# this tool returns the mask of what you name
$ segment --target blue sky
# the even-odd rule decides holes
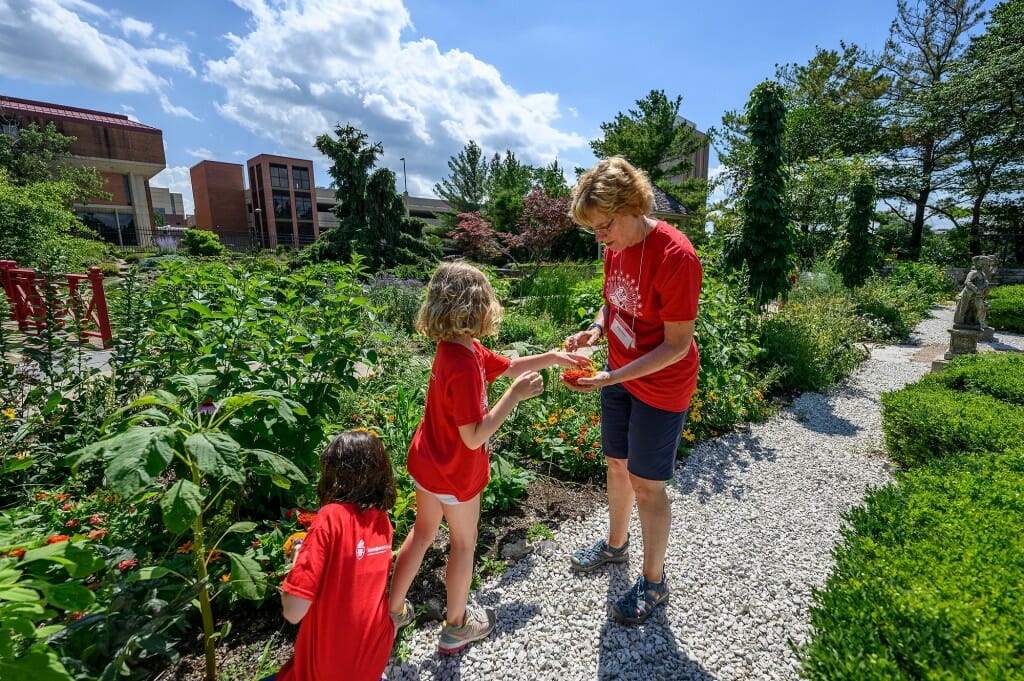
[[[430,197],[434,184],[448,174],[447,160],[474,138],[488,155],[510,149],[523,161],[542,166],[557,158],[564,168],[593,164],[588,142],[600,136],[600,126],[656,88],[684,98],[680,113],[705,130],[720,123],[724,111],[742,108],[752,88],[774,73],[775,64],[809,61],[818,46],[837,49],[841,40],[873,50],[881,50],[896,10],[896,0],[823,1],[777,0],[773,2],[636,0],[625,2],[558,0],[176,0],[172,1],[0,0],[0,94],[124,114],[163,131],[168,168],[150,182],[182,192],[190,213],[192,202],[188,168],[203,159],[240,163],[262,152],[314,159],[317,185],[331,182],[312,140],[338,123],[353,124],[385,147],[379,164],[394,170],[401,190],[403,156],[410,194]],[[712,151],[712,174],[719,162]]]

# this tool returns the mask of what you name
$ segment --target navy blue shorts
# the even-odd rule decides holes
[[[601,388],[601,427],[602,445],[605,455],[610,458],[628,460],[627,469],[632,475],[649,480],[666,481],[671,479],[681,435],[687,421],[688,409],[680,412],[665,411],[646,404],[635,397],[620,384]]]

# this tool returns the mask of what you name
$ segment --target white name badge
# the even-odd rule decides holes
[[[615,315],[611,324],[610,329],[624,346],[629,349],[635,347],[635,336],[634,332],[623,324],[619,315]]]

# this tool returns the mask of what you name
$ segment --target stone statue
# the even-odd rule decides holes
[[[993,264],[989,256],[979,255],[972,258],[973,267],[968,273],[965,279],[964,286],[957,298],[953,321],[955,328],[968,329],[981,331],[986,328],[985,322],[989,306],[985,299],[990,287],[989,273],[991,273]]]

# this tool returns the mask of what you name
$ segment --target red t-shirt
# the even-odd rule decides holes
[[[379,681],[388,662],[395,635],[394,625],[389,614],[386,593],[392,558],[392,526],[386,512],[375,509],[360,512],[353,504],[330,503],[321,508],[311,526],[297,558],[282,588],[287,593],[313,602],[301,623],[292,657],[277,674],[277,681]]]
[[[696,319],[702,280],[702,266],[688,238],[668,223],[659,220],[644,241],[618,252],[606,250],[604,262],[604,280],[603,295],[611,310],[604,330],[608,341],[609,367],[617,369],[648,353],[664,341],[664,322],[682,322]],[[677,412],[687,409],[697,384],[700,357],[695,339],[687,355],[679,361],[651,374],[622,383],[633,396],[647,404],[663,410]],[[627,347],[626,342],[631,334],[636,338],[632,347]]]
[[[468,449],[457,430],[462,426],[481,422],[488,412],[487,385],[505,372],[511,360],[487,349],[474,339],[472,350],[458,343],[439,341],[433,362],[425,404],[424,416],[411,442],[407,462],[408,472],[419,485],[436,494],[452,495],[461,502],[471,500],[485,488],[489,479],[489,447],[488,442],[476,449]]]

